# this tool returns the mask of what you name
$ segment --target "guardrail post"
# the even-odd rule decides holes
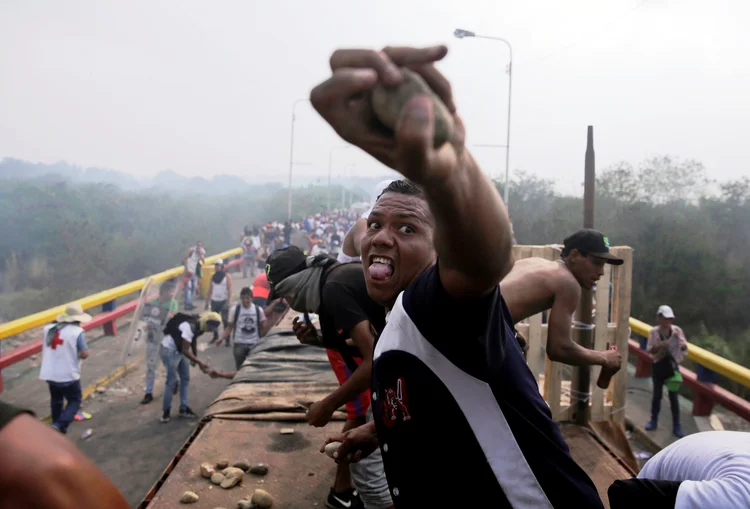
[[[116,321],[114,318],[113,320],[102,325],[105,335],[113,336],[117,336],[117,326]],[[110,312],[115,310],[116,306],[116,301],[114,298],[113,300],[102,304],[102,312]]]
[[[692,415],[699,416],[709,416],[712,411],[714,402],[712,398],[695,390],[694,394]],[[717,373],[701,365],[697,365],[696,373],[698,381],[708,384],[715,385],[717,378]]]
[[[652,364],[645,360],[638,357],[636,360],[636,369],[635,378],[651,378]],[[645,351],[647,348],[647,339],[641,336],[637,337],[640,345],[640,349]]]

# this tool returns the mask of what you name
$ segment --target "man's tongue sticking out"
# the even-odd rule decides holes
[[[377,262],[373,262],[369,267],[369,274],[371,278],[375,280],[382,281],[386,280],[392,276],[394,270],[392,266],[388,264]]]

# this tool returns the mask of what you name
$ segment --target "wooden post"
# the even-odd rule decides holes
[[[103,330],[105,335],[112,336],[116,336],[118,332],[117,327],[116,320],[111,320],[113,321],[103,324]],[[110,312],[116,310],[116,301],[114,298],[113,300],[102,304],[102,312]]]
[[[633,250],[629,247],[616,247],[611,250],[615,256],[623,259],[623,264],[614,268],[613,277],[616,282],[615,288],[617,293],[616,333],[617,349],[622,356],[622,367],[613,378],[614,386],[612,408],[612,420],[624,425],[627,382],[628,373],[627,369],[628,363],[628,342],[630,334],[629,320],[631,309],[632,277],[632,270]]]
[[[594,350],[601,351],[607,350],[615,342],[610,343],[608,324],[609,316],[610,292],[611,264],[605,264],[604,274],[597,284],[595,295],[596,295],[596,314],[594,318],[595,326],[594,331]],[[592,383],[591,406],[591,420],[602,420],[607,418],[604,411],[605,396],[606,390],[600,389]],[[596,381],[601,370],[601,366],[594,366],[592,369],[592,379]]]
[[[594,228],[594,202],[595,180],[595,156],[593,144],[593,126],[588,126],[585,160],[584,209],[583,228]],[[590,366],[579,366],[577,370],[578,374],[576,384],[571,387],[571,396],[575,395],[576,402],[575,409],[575,420],[578,425],[587,425],[589,418],[589,401],[586,395],[590,393]],[[577,320],[582,326],[576,330],[580,346],[587,349],[593,348],[593,332],[591,328],[585,328],[592,325],[592,291],[582,287],[581,298],[576,314]]]

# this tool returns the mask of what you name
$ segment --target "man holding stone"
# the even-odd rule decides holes
[[[395,508],[438,507],[603,508],[593,483],[573,459],[524,359],[512,329],[512,320],[497,285],[513,266],[511,228],[505,207],[494,187],[464,147],[465,131],[452,97],[450,84],[433,65],[447,54],[447,47],[427,48],[387,48],[382,51],[338,50],[331,56],[332,77],[311,91],[311,103],[342,137],[409,179],[390,184],[373,207],[362,242],[362,260],[369,295],[389,311],[387,324],[375,345],[372,386],[374,421],[328,440],[342,442],[335,455],[338,460],[356,461],[380,448]],[[450,485],[439,484],[442,479],[450,479]]]

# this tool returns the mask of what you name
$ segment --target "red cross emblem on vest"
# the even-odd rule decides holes
[[[57,345],[61,345],[65,343],[64,342],[60,337],[60,332],[57,332],[50,345],[53,350],[56,350]]]

